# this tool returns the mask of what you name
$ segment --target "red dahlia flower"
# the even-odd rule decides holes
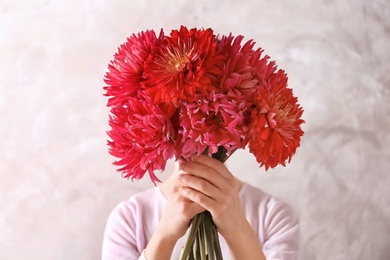
[[[304,132],[301,129],[300,125],[305,122],[301,118],[303,110],[297,102],[297,98],[293,96],[293,91],[289,88],[282,88],[277,92],[272,92],[264,87],[256,98],[257,106],[252,112],[251,137],[249,144],[250,151],[254,154],[261,167],[265,166],[266,171],[269,167],[273,168],[279,164],[285,165],[286,161],[290,161],[300,143],[300,139]]]
[[[153,172],[156,170],[164,170],[166,165],[166,161],[174,155],[175,133],[170,119],[163,110],[149,102],[130,98],[125,106],[118,106],[112,108],[109,123],[112,129],[107,133],[113,141],[107,141],[110,148],[110,154],[120,159],[113,164],[123,167],[117,170],[122,172],[124,177],[134,179],[141,179],[148,170],[150,177],[153,182],[159,181]]]
[[[199,30],[195,28],[190,30],[182,26],[179,31],[175,30],[171,31],[170,37],[166,37],[156,52],[153,58],[149,60],[145,69],[145,87],[147,92],[154,100],[157,104],[161,102],[178,104],[180,100],[191,102],[195,100],[196,94],[202,94],[207,95],[208,92],[215,90],[216,81],[217,77],[221,72],[217,65],[224,58],[217,52],[217,41],[211,29]]]
[[[129,98],[137,96],[141,86],[141,82],[143,81],[143,77],[145,62],[152,57],[152,54],[161,41],[164,35],[162,29],[158,38],[153,30],[150,31],[142,32],[137,35],[134,34],[126,40],[128,41],[118,47],[118,52],[114,55],[114,59],[110,63],[105,78],[105,83],[109,85],[104,88],[107,91],[105,95],[111,97],[108,101],[108,106],[120,105],[126,103]]]

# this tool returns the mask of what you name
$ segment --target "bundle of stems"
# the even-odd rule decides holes
[[[198,214],[191,220],[190,231],[185,245],[181,253],[180,260],[222,260],[222,254],[220,246],[217,228],[212,219],[210,212],[206,211]],[[231,154],[228,156],[226,155],[227,151],[224,147],[221,146],[216,153],[211,156],[216,159],[222,162],[225,162]],[[208,148],[203,153],[208,155]]]
[[[210,212],[204,211],[193,218],[191,222],[190,231],[186,244],[182,252],[180,259],[183,260],[222,260],[222,255],[220,246],[219,241],[217,229],[212,219]]]

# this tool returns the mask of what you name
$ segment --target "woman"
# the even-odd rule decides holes
[[[104,236],[102,252],[102,259],[143,259],[152,260],[179,259],[180,252],[186,241],[186,235],[191,219],[197,214],[206,210],[210,212],[219,232],[222,252],[224,259],[242,259],[246,260],[275,259],[298,259],[298,221],[291,209],[287,204],[239,180],[233,176],[223,163],[205,155],[200,155],[192,158],[191,162],[186,161],[178,162],[176,168],[169,178],[158,187],[137,194],[125,202],[120,203],[112,212],[108,219]]]

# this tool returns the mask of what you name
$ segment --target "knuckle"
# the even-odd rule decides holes
[[[200,180],[198,185],[200,190],[204,191],[208,186],[208,182],[205,180]]]
[[[207,200],[206,196],[202,194],[198,193],[197,195],[196,193],[196,201],[200,204],[205,204]]]
[[[204,173],[206,174],[204,175],[211,176],[217,172],[215,170],[211,168],[206,168],[208,169],[205,169]]]

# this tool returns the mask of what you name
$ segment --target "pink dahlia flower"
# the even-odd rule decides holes
[[[248,133],[249,129],[246,123],[245,116],[247,109],[243,96],[238,92],[231,92],[228,94],[210,92],[209,96],[200,96],[194,101],[180,107],[180,126],[178,132],[182,137],[180,144],[182,149],[178,149],[180,155],[187,159],[192,155],[201,153],[208,147],[208,154],[211,155],[217,152],[220,146],[224,147],[227,151],[227,155],[231,154],[233,150],[244,147],[243,140]]]
[[[172,158],[175,144],[174,140],[175,136],[174,130],[170,119],[163,110],[149,102],[135,99],[129,99],[127,104],[122,107],[112,107],[109,123],[112,129],[107,133],[112,140],[108,142],[111,154],[119,159],[113,164],[122,167],[117,171],[122,171],[123,177],[134,179],[141,179],[147,171],[150,177],[153,182],[159,181],[153,172],[156,170],[164,170],[168,159]]]
[[[225,59],[222,64],[222,75],[220,86],[222,90],[236,89],[242,93],[251,104],[252,100],[252,97],[262,84],[263,79],[266,78],[275,71],[274,64],[269,62],[269,57],[267,56],[261,57],[263,50],[259,48],[255,50],[253,48],[255,44],[252,40],[248,41],[243,45],[241,43],[244,37],[240,35],[241,36],[234,37],[230,34],[229,36],[223,36],[220,42],[219,47]]]
[[[107,91],[105,95],[110,97],[107,106],[120,105],[126,103],[129,98],[137,96],[140,89],[143,78],[145,63],[148,59],[152,59],[152,55],[157,45],[159,45],[164,35],[162,30],[158,38],[153,30],[151,31],[140,32],[138,35],[133,34],[125,43],[119,46],[118,51],[114,56],[114,58],[109,64],[108,71],[105,76],[105,83],[109,85],[103,88]]]

